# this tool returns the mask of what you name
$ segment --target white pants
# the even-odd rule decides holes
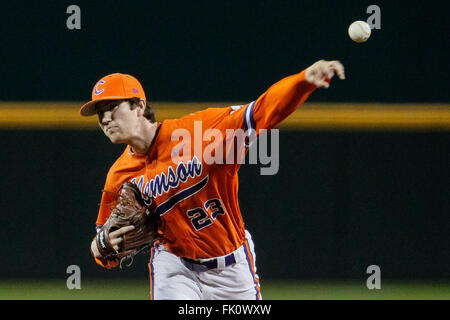
[[[262,299],[260,291],[259,278],[256,272],[254,245],[250,234],[246,229],[246,238],[244,243],[241,247],[234,251],[235,263],[225,267],[223,257],[218,257],[218,267],[216,268],[204,271],[194,271],[179,257],[171,253],[162,244],[158,245],[152,249],[149,265],[150,283],[150,298],[153,300],[258,300]]]

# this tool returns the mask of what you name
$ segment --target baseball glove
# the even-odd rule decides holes
[[[159,218],[152,213],[144,203],[140,192],[136,185],[127,181],[121,187],[118,192],[117,204],[113,209],[108,219],[98,232],[96,238],[96,245],[103,259],[119,261],[122,269],[122,261],[131,260],[126,265],[128,268],[133,262],[133,257],[138,253],[152,246],[158,235],[157,231],[158,227]],[[122,240],[117,251],[111,244],[109,234],[123,227],[132,225],[136,228],[122,235]]]

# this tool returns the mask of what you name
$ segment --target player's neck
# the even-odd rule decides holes
[[[130,145],[131,151],[136,154],[146,154],[149,150],[152,143],[155,137],[156,131],[158,126],[157,122],[151,123],[146,120],[146,122],[138,128],[135,136],[129,141],[128,145]]]

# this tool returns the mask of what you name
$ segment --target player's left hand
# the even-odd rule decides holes
[[[335,60],[331,61],[319,60],[312,65],[307,69],[305,73],[305,77],[306,81],[320,88],[329,88],[330,84],[329,83],[332,77],[336,74],[341,80],[345,79],[344,67],[339,61]]]

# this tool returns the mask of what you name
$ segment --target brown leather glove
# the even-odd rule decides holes
[[[122,262],[129,259],[131,260],[126,266],[132,265],[134,255],[152,246],[158,235],[157,228],[158,230],[159,217],[156,217],[145,205],[140,192],[136,185],[126,181],[122,186],[118,192],[117,204],[106,222],[97,233],[96,240],[97,247],[102,259],[120,261],[120,267],[122,267]],[[110,242],[109,234],[123,227],[134,225],[134,229],[122,235],[122,241],[118,244],[119,249],[117,251]]]

